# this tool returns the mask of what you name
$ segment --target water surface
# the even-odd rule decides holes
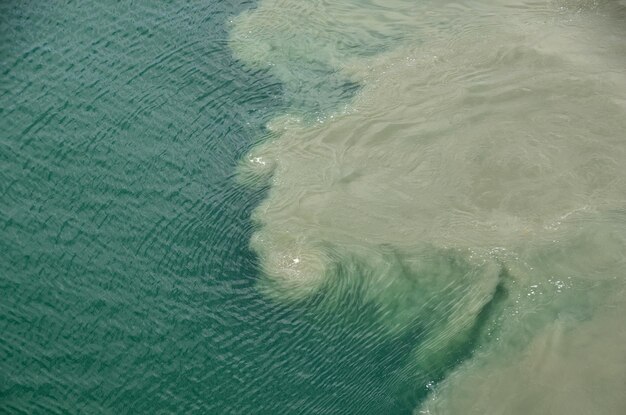
[[[10,413],[126,413],[477,414],[620,413],[626,411],[626,331],[622,322],[626,307],[626,182],[622,171],[626,161],[626,6],[620,1],[557,0],[553,1],[487,0],[457,2],[394,0],[259,0],[120,4],[115,2],[4,2],[0,8],[0,131],[0,283],[0,409]]]

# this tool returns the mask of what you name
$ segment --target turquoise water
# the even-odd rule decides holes
[[[124,4],[99,2],[2,2],[2,99],[0,267],[2,271],[0,390],[2,412],[117,413],[164,411],[214,413],[230,410],[249,411],[263,400],[249,398],[271,378],[261,363],[276,367],[276,359],[271,357],[295,323],[285,319],[252,289],[256,261],[246,248],[250,233],[249,212],[263,194],[234,191],[233,174],[237,159],[247,150],[268,116],[280,104],[281,86],[264,71],[248,70],[233,61],[227,42],[226,20],[250,4],[218,1],[188,6],[185,2]]]
[[[174,1],[163,2],[2,2],[0,16],[0,413],[400,414],[449,413],[619,413],[626,405],[621,394],[626,364],[621,310],[626,310],[626,189],[620,165],[625,161],[625,7],[618,2],[475,2],[418,4],[410,1]]]

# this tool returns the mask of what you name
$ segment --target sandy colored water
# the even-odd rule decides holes
[[[266,67],[283,82],[291,108],[268,125],[268,134],[241,164],[240,179],[246,186],[269,185],[268,197],[253,213],[257,228],[251,242],[264,270],[258,288],[276,302],[300,302],[319,295],[323,307],[341,307],[337,300],[351,294],[375,305],[390,337],[421,326],[412,355],[398,376],[413,381],[414,391],[428,389],[428,398],[415,408],[416,413],[548,414],[619,413],[625,411],[626,342],[624,332],[626,240],[626,47],[626,8],[620,2],[562,1],[541,2],[501,1],[446,2],[265,0],[233,21],[231,43],[235,56],[251,67]],[[472,346],[460,365],[457,351],[462,345]]]

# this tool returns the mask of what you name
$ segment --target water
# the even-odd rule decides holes
[[[119,4],[115,2],[3,3],[0,7],[0,132],[0,284],[0,410],[11,413],[141,412],[358,414],[528,414],[623,413],[626,409],[626,332],[622,320],[626,307],[626,184],[622,171],[626,161],[626,5],[619,1],[551,1],[489,0],[460,2],[366,1],[222,1]]]

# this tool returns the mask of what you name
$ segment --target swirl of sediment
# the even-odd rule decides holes
[[[624,51],[623,8],[615,3],[562,3],[528,4],[512,0],[443,4],[408,1],[326,1],[266,0],[234,21],[231,43],[236,56],[249,65],[267,67],[282,80],[291,110],[268,125],[268,137],[243,160],[240,173],[242,182],[270,184],[266,200],[254,211],[257,230],[251,243],[264,271],[258,286],[272,298],[291,301],[322,295],[329,304],[351,290],[379,307],[382,322],[392,334],[420,325],[413,360],[406,367],[423,387],[429,379],[439,380],[472,352],[458,352],[482,344],[508,318],[515,326],[502,328],[503,335],[527,345],[535,334],[554,324],[589,319],[601,304],[625,304],[615,293],[623,293],[626,234],[624,225],[626,147],[622,136],[626,128],[626,55],[614,51]]]

